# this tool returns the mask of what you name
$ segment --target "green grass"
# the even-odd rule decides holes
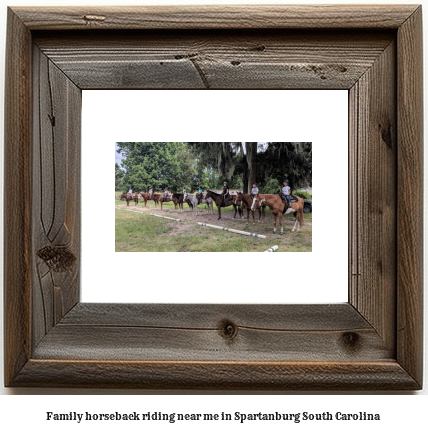
[[[261,252],[275,245],[279,246],[278,252],[308,252],[312,251],[312,213],[304,214],[304,222],[309,224],[303,226],[299,232],[291,232],[294,222],[293,216],[284,216],[284,236],[279,236],[279,228],[277,224],[277,234],[272,235],[273,225],[269,209],[266,209],[265,223],[253,225],[251,214],[249,227],[245,224],[247,220],[233,219],[234,207],[222,208],[222,220],[217,220],[218,215],[216,206],[214,206],[214,214],[207,216],[204,205],[199,206],[201,213],[198,217],[194,217],[192,213],[188,212],[188,204],[184,205],[185,213],[181,214],[174,212],[174,205],[171,201],[163,205],[164,210],[163,214],[169,217],[182,218],[183,222],[175,222],[150,216],[150,212],[161,214],[160,207],[155,207],[153,202],[149,202],[150,211],[139,214],[116,208],[116,252],[181,252]],[[266,239],[245,236],[198,225],[198,221],[220,226],[266,235]],[[142,211],[141,202],[136,208],[133,201],[128,209]],[[125,201],[115,200],[116,205],[126,205]]]

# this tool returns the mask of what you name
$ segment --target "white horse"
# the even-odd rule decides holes
[[[196,215],[198,215],[198,208],[199,200],[197,196],[198,195],[193,194],[185,193],[184,198],[184,202],[188,201],[192,204],[193,212],[194,210]],[[201,202],[201,204],[205,204],[207,208],[207,215],[209,212],[211,207],[211,213],[213,213],[213,200],[210,198],[207,199],[203,198]]]

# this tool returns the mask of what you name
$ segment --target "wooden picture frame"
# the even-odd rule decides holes
[[[344,6],[324,6],[90,7],[40,8],[13,7],[8,10],[6,78],[5,163],[5,385],[10,387],[29,386],[136,388],[300,389],[420,389],[422,385],[422,219],[423,215],[422,46],[422,6]],[[349,302],[335,305],[256,305],[86,304],[80,302],[80,133],[81,89],[147,89],[349,89]]]

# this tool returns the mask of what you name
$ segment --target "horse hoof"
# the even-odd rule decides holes
[[[280,232],[281,237],[283,234],[283,232]]]
[[[274,231],[271,233],[275,235],[275,231]]]

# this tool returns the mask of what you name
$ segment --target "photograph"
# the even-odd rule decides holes
[[[115,142],[115,252],[312,252],[312,142]]]

